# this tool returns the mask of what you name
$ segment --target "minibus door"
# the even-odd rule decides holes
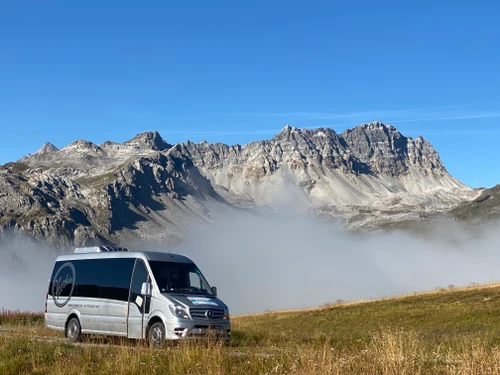
[[[141,295],[141,288],[143,283],[150,282],[149,274],[145,265],[141,259],[137,259],[134,270],[131,287],[128,308],[128,316],[127,320],[128,338],[144,338],[144,332],[147,322],[145,322],[149,313],[150,303],[151,297]]]

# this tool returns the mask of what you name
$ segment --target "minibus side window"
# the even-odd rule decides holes
[[[94,277],[98,278],[101,287],[100,296],[101,299],[106,299],[123,301],[127,302],[129,295],[129,290],[131,277],[134,265],[134,259],[130,258],[124,258],[122,259],[118,258],[116,259],[104,259],[97,261],[99,267],[94,270]]]
[[[75,291],[74,296],[82,297],[99,298],[100,296],[100,281],[98,275],[102,274],[102,272],[99,268],[100,264],[98,260],[80,260],[76,261],[73,261],[76,271],[76,280]]]

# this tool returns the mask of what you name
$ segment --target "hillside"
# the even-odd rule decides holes
[[[98,145],[80,139],[60,149],[48,142],[40,150],[17,161],[0,167],[0,231],[11,230],[22,232],[36,239],[62,248],[98,242],[119,244],[143,240],[156,242],[175,241],[182,237],[184,229],[194,223],[206,223],[227,212],[236,213],[259,207],[286,207],[301,211],[306,210],[324,218],[343,221],[348,228],[376,227],[398,222],[420,220],[431,213],[444,212],[476,197],[478,193],[455,179],[447,171],[433,147],[421,137],[414,139],[404,136],[392,126],[375,122],[361,125],[339,134],[331,129],[299,129],[288,126],[270,140],[254,142],[242,146],[193,142],[171,145],[156,132],[143,133],[122,144],[108,141]]]
[[[272,312],[247,316],[233,317],[232,341],[228,346],[214,341],[206,345],[191,342],[155,350],[133,341],[96,337],[87,338],[82,344],[68,344],[62,334],[42,327],[40,316],[0,313],[0,373],[5,374],[31,373],[44,374],[108,374],[111,370],[116,374],[150,373],[155,374],[282,374],[307,375],[318,374],[497,374],[500,362],[500,285],[485,285],[458,289],[450,288],[430,292],[366,302],[338,303],[304,311]]]
[[[274,312],[237,317],[235,322],[239,329],[246,332],[243,336],[244,340],[252,337],[256,342],[269,343],[286,341],[291,345],[297,342],[308,342],[312,337],[319,342],[327,338],[328,345],[338,348],[359,348],[370,342],[374,334],[382,330],[394,330],[417,331],[426,345],[431,346],[447,343],[452,345],[468,339],[472,336],[479,337],[490,346],[496,346],[500,337],[500,316],[493,312],[500,308],[500,284],[460,288],[444,288],[439,290],[371,301],[351,302],[340,302],[306,310]],[[268,332],[268,327],[273,327],[272,332]]]
[[[450,212],[453,217],[463,220],[479,220],[485,222],[494,219],[500,219],[500,185],[497,185],[490,189],[484,189],[476,199],[461,204]]]

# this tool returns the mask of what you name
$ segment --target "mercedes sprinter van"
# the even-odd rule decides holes
[[[101,334],[148,340],[154,346],[162,345],[167,340],[173,340],[216,336],[226,340],[230,339],[230,318],[228,308],[217,296],[217,289],[210,286],[194,262],[182,255],[158,252],[132,251],[122,248],[98,246],[94,247],[75,248],[74,254],[59,256],[56,260],[49,283],[45,307],[45,323],[48,328],[64,331],[70,341],[78,341],[82,334]]]

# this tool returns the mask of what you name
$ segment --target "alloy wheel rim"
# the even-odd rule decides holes
[[[71,322],[69,328],[68,336],[72,337],[73,338],[77,336],[77,334],[78,328],[76,322]]]
[[[157,344],[161,342],[163,334],[162,335],[162,331],[159,327],[155,327],[152,331],[152,341]]]

